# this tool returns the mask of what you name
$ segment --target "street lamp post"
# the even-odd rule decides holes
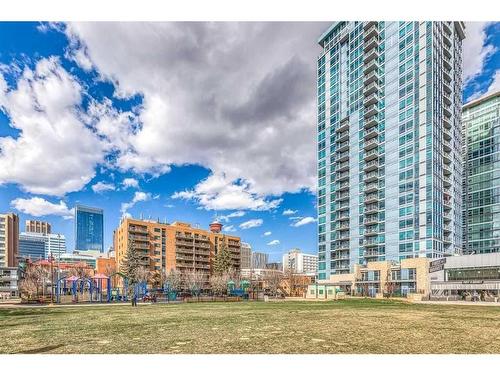
[[[55,303],[54,302],[54,280],[53,263],[53,256],[51,252],[50,257],[50,263],[51,281],[51,304]]]
[[[60,294],[59,288],[60,270],[60,261],[61,249],[60,234],[58,234],[58,252],[57,275],[57,287],[56,289],[58,293],[58,296],[57,299],[59,303],[59,292]]]

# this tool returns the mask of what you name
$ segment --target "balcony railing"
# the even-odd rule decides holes
[[[364,123],[365,129],[367,129],[374,126],[378,124],[379,120],[378,116],[376,115],[370,117],[365,119],[365,125]]]
[[[148,234],[148,230],[147,227],[129,226],[129,232],[144,233]]]
[[[364,30],[364,40],[368,40],[371,38],[378,36],[378,26],[375,24],[372,25],[372,26]]]
[[[378,114],[378,108],[376,104],[373,104],[365,108],[364,116],[367,118],[369,118],[373,116]]]
[[[365,192],[367,193],[374,192],[378,190],[378,183],[370,183],[365,185]]]
[[[379,220],[378,216],[372,216],[370,217],[366,217],[363,222],[365,225],[369,225],[378,223],[379,221]]]
[[[378,48],[372,48],[372,49],[365,53],[364,59],[364,63],[366,64],[371,61],[371,60],[376,59],[379,57],[379,53],[377,49]],[[365,81],[365,85],[372,81]]]
[[[371,72],[365,76],[364,85],[367,86],[371,83],[374,82],[378,81],[379,76],[378,75],[377,71],[373,71]],[[374,55],[372,52],[371,56]]]
[[[375,93],[379,91],[379,87],[378,82],[372,82],[364,87],[364,95],[367,96],[373,93]]]
[[[367,162],[364,167],[364,171],[367,172],[378,169],[379,165],[378,160],[372,160],[368,162]]]
[[[375,36],[370,39],[364,42],[364,49],[365,53],[377,47],[378,47],[379,41],[378,37]]]
[[[349,141],[344,141],[346,142],[342,142],[337,145],[337,151],[343,151],[349,148]]]
[[[365,196],[365,200],[364,201],[366,204],[379,201],[379,198],[378,193],[370,193]]]
[[[375,126],[365,133],[365,139],[364,148],[365,150],[369,150],[376,147],[379,144],[377,136],[379,135],[378,130]]]

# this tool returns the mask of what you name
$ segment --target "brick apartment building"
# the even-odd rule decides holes
[[[124,218],[114,233],[113,242],[117,271],[122,268],[125,260],[129,241],[133,239],[135,248],[141,252],[143,265],[153,271],[176,269],[182,271],[198,270],[210,275],[214,259],[221,244],[225,242],[231,255],[233,269],[240,269],[241,261],[241,242],[239,237],[221,234],[222,224],[217,222],[211,223],[209,230],[196,228],[187,223],[177,222],[170,224],[149,220],[140,220],[129,218]]]

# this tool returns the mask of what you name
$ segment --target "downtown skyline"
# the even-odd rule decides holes
[[[217,214],[231,234],[238,235],[255,250],[270,253],[270,260],[277,261],[289,248],[298,247],[307,253],[316,253],[316,198],[315,101],[316,59],[321,49],[315,42],[330,23],[187,24],[177,23],[158,25],[138,24],[130,31],[121,24],[91,24],[53,25],[34,23],[0,25],[1,46],[0,145],[6,154],[0,155],[0,165],[10,166],[0,173],[0,212],[19,212],[21,224],[30,217],[52,222],[54,232],[66,234],[69,252],[74,248],[72,209],[77,203],[104,209],[104,246],[106,250],[122,215],[173,221],[187,221],[206,229]],[[468,24],[464,50],[464,102],[500,87],[498,42],[500,33],[499,24]],[[147,63],[139,61],[144,54],[158,50],[158,42],[149,38],[155,31],[161,35],[163,46]],[[245,61],[248,54],[266,51],[253,65]],[[223,49],[216,42],[219,38],[233,36]],[[120,42],[110,36],[100,45],[97,35],[116,35]],[[276,46],[276,41],[288,39],[291,33],[294,41]],[[128,40],[132,46],[120,52],[122,40]],[[233,81],[244,75],[246,81],[236,86]],[[45,107],[43,111],[35,111],[35,102]],[[130,54],[130,59],[120,59],[119,53]],[[240,48],[247,39],[250,46],[244,51]],[[140,64],[146,64],[140,74],[136,74]],[[40,125],[43,131],[34,132],[34,125]],[[29,116],[29,123],[23,122],[21,116]],[[138,48],[141,40],[149,41]],[[206,46],[202,54],[199,45]],[[182,47],[174,47],[182,40]]]

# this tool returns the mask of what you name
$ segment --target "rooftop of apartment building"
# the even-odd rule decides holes
[[[120,227],[124,223],[142,225],[155,225],[161,227],[170,228],[174,228],[180,230],[192,231],[196,232],[210,232],[215,234],[219,234],[219,233],[231,238],[240,238],[237,236],[231,235],[226,233],[222,233],[223,226],[220,222],[214,221],[209,224],[209,228],[202,228],[197,224],[193,225],[189,223],[179,221],[175,221],[171,223],[164,221],[149,219],[145,219],[125,218],[121,220]]]
[[[476,106],[484,103],[496,97],[500,97],[500,90],[492,93],[488,93],[478,98],[472,100],[468,102],[463,105],[463,109],[466,110]]]
[[[307,257],[316,257],[317,259],[317,254],[310,254],[302,252],[301,249],[297,248],[294,248],[290,250],[284,255],[286,255],[301,254]]]

